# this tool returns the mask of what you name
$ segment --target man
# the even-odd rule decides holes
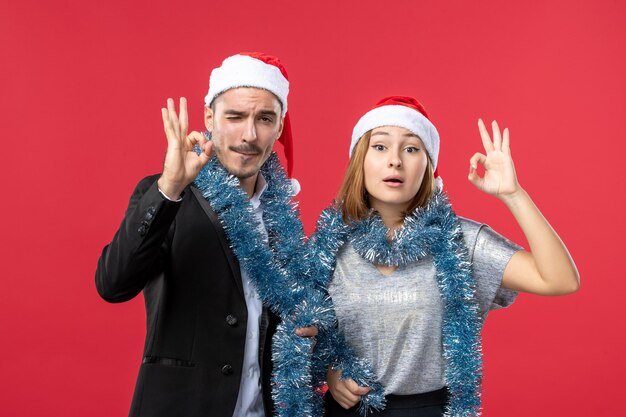
[[[225,214],[214,210],[209,191],[200,189],[196,179],[209,168],[225,170],[239,179],[239,185],[248,199],[256,224],[243,225],[267,239],[262,214],[261,196],[267,187],[266,180],[260,172],[271,153],[275,140],[283,141],[291,172],[291,135],[287,111],[288,79],[278,59],[254,52],[230,57],[211,73],[209,92],[205,99],[204,122],[212,140],[197,132],[188,133],[186,100],[181,98],[178,116],[172,99],[168,99],[162,115],[168,145],[162,174],[145,178],[136,186],[123,221],[112,242],[103,250],[96,272],[96,284],[99,294],[109,302],[127,302],[143,290],[147,314],[147,333],[142,361],[130,412],[130,416],[270,416],[272,412],[270,380],[271,364],[271,338],[278,320],[260,299],[254,279],[264,271],[246,269],[236,256],[236,249],[244,243],[227,234],[241,225],[231,224]],[[316,328],[304,328],[297,331],[300,336],[315,336]],[[216,188],[229,190],[226,184],[208,184]],[[281,231],[271,231],[273,240]],[[210,160],[214,152],[218,161]]]

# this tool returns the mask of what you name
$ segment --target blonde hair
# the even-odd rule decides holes
[[[369,148],[371,133],[371,129],[361,137],[355,146],[341,187],[336,200],[337,204],[341,207],[343,220],[346,224],[352,221],[358,221],[367,218],[370,214],[370,208],[367,190],[365,189],[364,166],[365,157]],[[405,215],[411,212],[417,208],[425,206],[435,190],[434,170],[429,156],[425,173],[419,189],[406,211]]]

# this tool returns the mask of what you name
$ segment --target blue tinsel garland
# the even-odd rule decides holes
[[[194,183],[209,202],[221,221],[236,256],[254,284],[260,297],[282,320],[274,337],[272,358],[274,363],[273,392],[277,414],[282,417],[319,416],[322,412],[321,397],[314,395],[315,381],[324,381],[327,364],[343,369],[343,376],[374,389],[361,402],[362,415],[370,409],[385,408],[384,391],[367,362],[358,358],[343,338],[336,334],[334,311],[325,290],[334,270],[336,253],[349,237],[355,246],[370,238],[368,230],[382,236],[380,224],[364,222],[349,227],[345,226],[338,211],[331,208],[322,212],[316,233],[306,245],[297,207],[292,200],[293,190],[275,154],[260,169],[269,186],[260,198],[264,207],[263,218],[269,242],[264,241],[247,197],[239,185],[239,180],[228,173],[214,157],[203,169]],[[427,253],[429,245],[434,258],[440,290],[445,304],[443,331],[444,356],[447,362],[446,379],[452,396],[446,416],[470,417],[479,414],[480,401],[479,392],[481,376],[480,329],[474,297],[473,280],[459,225],[444,194],[434,196],[427,208],[408,218],[407,227],[395,236],[401,252],[382,247],[369,248],[373,261],[389,265],[411,262]],[[312,351],[312,340],[294,335],[295,328],[316,324],[319,330],[316,349]],[[379,244],[386,243],[386,230],[383,239],[371,240]]]
[[[292,200],[293,190],[276,155],[272,154],[262,167],[261,172],[269,186],[261,196],[263,211],[263,222],[268,234],[268,241],[264,239],[258,228],[259,223],[253,213],[252,207],[237,178],[229,174],[214,156],[196,177],[195,184],[220,219],[233,251],[242,267],[248,274],[264,304],[268,306],[282,319],[273,340],[272,359],[274,363],[273,392],[277,414],[282,417],[311,417],[321,415],[321,397],[313,392],[316,387],[312,386],[312,339],[296,336],[295,328],[314,325],[321,329],[332,326],[335,320],[331,303],[325,291],[314,287],[307,279],[311,274],[304,250],[305,237],[296,204]]]
[[[480,387],[482,376],[482,358],[478,307],[475,300],[475,284],[467,251],[458,219],[452,210],[446,195],[440,192],[433,196],[426,207],[417,210],[406,218],[404,227],[396,232],[390,243],[387,238],[388,230],[376,214],[363,221],[355,222],[348,226],[343,223],[340,210],[335,207],[328,208],[321,214],[316,231],[308,243],[313,280],[319,286],[327,288],[332,278],[337,251],[348,239],[363,258],[371,262],[386,265],[405,265],[425,256],[430,253],[433,257],[438,285],[444,304],[442,336],[444,356],[446,363],[445,375],[450,395],[450,399],[445,415],[451,417],[470,417],[480,415]],[[364,397],[360,409],[362,415],[370,408],[384,408],[383,390],[371,371],[371,366],[357,357],[337,331],[336,327],[332,327],[318,335],[318,350],[326,350],[316,354],[317,363],[313,368],[314,376],[327,363],[338,369],[343,369],[343,378],[352,378],[360,385],[374,387],[373,391]]]

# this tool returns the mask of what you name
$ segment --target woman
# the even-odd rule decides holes
[[[481,379],[480,329],[489,309],[509,306],[519,291],[542,295],[562,295],[577,291],[579,284],[578,272],[565,246],[518,182],[510,153],[508,128],[501,133],[496,121],[492,123],[493,140],[481,120],[477,123],[486,154],[476,153],[470,160],[469,181],[482,191],[495,196],[505,203],[525,234],[531,249],[528,253],[484,225],[454,216],[437,175],[439,136],[421,104],[412,97],[388,97],[361,118],[354,129],[350,151],[351,159],[336,205],[323,212],[312,240],[318,259],[337,259],[326,263],[327,278],[320,279],[332,298],[338,321],[337,333],[318,343],[331,364],[327,373],[326,416],[358,415],[357,403],[373,395],[386,395],[386,409],[369,415],[396,416],[470,416],[480,414],[479,392]],[[363,362],[370,365],[372,374],[356,371]],[[486,170],[483,178],[476,172],[479,164]]]

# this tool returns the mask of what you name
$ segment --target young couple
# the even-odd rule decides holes
[[[577,291],[579,275],[565,246],[518,183],[509,147],[509,132],[492,123],[491,134],[480,119],[477,124],[485,152],[471,156],[468,180],[482,191],[503,200],[522,229],[530,246],[529,253],[482,224],[455,216],[437,174],[439,135],[423,107],[414,97],[386,97],[356,123],[349,146],[351,159],[336,202],[322,213],[315,234],[306,243],[293,199],[295,188],[272,151],[275,140],[283,142],[290,176],[292,165],[292,142],[287,102],[289,87],[286,70],[276,58],[256,52],[231,56],[211,73],[204,115],[207,133],[188,132],[186,101],[181,99],[178,114],[171,98],[161,113],[168,143],[163,173],[143,179],[134,191],[124,219],[111,243],[104,248],[96,273],[97,290],[106,301],[125,302],[143,291],[147,315],[147,334],[130,416],[301,416],[322,414],[310,388],[321,371],[328,385],[324,407],[326,416],[356,415],[366,409],[379,416],[478,416],[481,373],[480,328],[489,309],[510,305],[518,291],[551,296]],[[479,164],[486,170],[482,178],[477,172]]]

